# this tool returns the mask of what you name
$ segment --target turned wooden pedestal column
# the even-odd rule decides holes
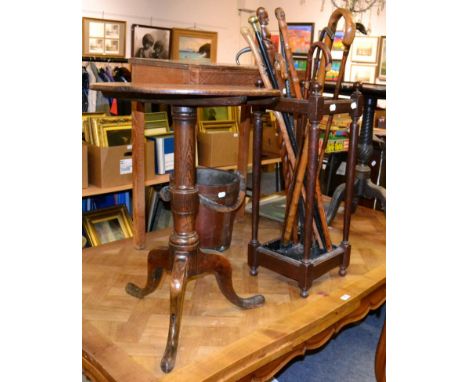
[[[156,289],[160,281],[163,269],[171,272],[170,293],[170,313],[169,330],[165,352],[161,362],[161,369],[165,372],[170,372],[175,364],[185,288],[189,278],[205,273],[214,273],[221,291],[230,302],[242,308],[253,308],[264,304],[264,296],[258,295],[248,298],[241,298],[235,293],[232,283],[232,271],[229,261],[221,254],[200,252],[199,247],[199,236],[195,229],[195,220],[199,205],[198,192],[196,185],[195,148],[196,107],[173,106],[172,112],[175,140],[175,169],[170,189],[171,199],[171,207],[174,224],[174,230],[169,239],[169,247],[151,250],[148,256],[148,272],[146,286],[141,288],[132,283],[128,284],[126,289],[128,293],[138,298],[142,298]]]

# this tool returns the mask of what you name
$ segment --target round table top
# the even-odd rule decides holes
[[[151,84],[129,83],[115,83],[94,83],[90,85],[90,89],[103,92],[106,95],[112,96],[116,98],[133,99],[155,99],[153,100],[172,98],[183,98],[187,99],[194,98],[227,97],[246,97],[247,99],[264,98],[276,98],[281,96],[280,90],[244,86],[226,85],[173,84]]]

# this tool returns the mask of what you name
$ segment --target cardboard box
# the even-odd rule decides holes
[[[263,127],[262,148],[262,152],[267,154],[280,155],[279,133],[276,130],[276,125],[267,125]]]
[[[89,179],[89,183],[96,186],[105,188],[118,186],[132,183],[132,145],[105,147],[99,147],[92,145],[88,145]],[[154,163],[154,142],[146,142],[145,153],[145,180],[153,179],[156,177]]]
[[[213,167],[219,167],[237,165],[238,159],[239,134],[237,133],[224,131],[216,131],[214,132],[198,133],[197,137],[198,145],[198,163],[200,166]],[[253,145],[252,130],[250,133],[248,163],[252,163],[252,149]]]
[[[86,142],[82,142],[82,189],[84,189],[88,187],[88,150]]]

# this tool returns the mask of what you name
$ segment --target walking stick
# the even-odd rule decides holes
[[[296,215],[298,202],[301,192],[303,189],[304,178],[309,158],[308,155],[308,132],[310,125],[308,122],[304,134],[305,138],[303,142],[302,153],[300,157],[299,162],[296,166],[293,176],[294,188],[289,192],[286,214],[286,220],[283,229],[283,236],[282,234],[283,245],[287,245],[289,243]],[[329,49],[321,42],[314,42],[309,49],[309,57],[312,57],[316,49],[323,51],[323,59],[328,67],[331,65],[332,58]],[[322,225],[322,231],[324,234],[322,239],[325,243],[327,250],[332,250],[331,239],[328,233],[328,228],[326,225],[326,218],[324,214],[320,217],[320,210],[323,210],[323,206],[318,205],[319,220]],[[317,188],[316,186],[317,201],[321,200],[321,195],[317,193]],[[325,218],[325,226],[323,223],[323,218]],[[320,54],[317,51],[317,56]]]
[[[345,65],[351,44],[354,38],[355,28],[351,14],[348,10],[339,8],[332,13],[327,27],[322,31],[321,40],[324,36],[326,41],[322,44],[322,48],[326,47],[330,50],[336,30],[337,23],[341,17],[345,17],[345,31],[343,39],[343,44],[345,48],[338,78],[333,98],[338,98],[339,93],[344,74]],[[320,153],[317,169],[316,194],[317,196],[318,210],[324,233],[328,233],[328,228],[324,211],[320,187],[318,180],[321,165],[328,141],[328,137],[333,119],[333,115],[330,115],[327,122],[325,134]],[[291,206],[287,216],[287,223],[284,227],[283,238],[283,242],[287,243],[290,239],[291,231],[295,218],[298,193],[293,191],[292,198],[288,206]],[[311,67],[314,50],[313,52],[312,46],[308,54],[305,87],[305,94],[308,98],[310,89]],[[324,83],[326,67],[330,63],[321,59],[318,71],[318,82],[323,88]],[[305,174],[306,167],[304,163],[293,176],[293,182],[298,185],[303,181]],[[314,65],[313,71],[315,79],[318,65]],[[318,64],[318,54],[315,60],[315,64]],[[327,246],[331,246],[331,242],[327,242]],[[281,11],[277,13],[281,16]],[[303,155],[307,152],[303,150]]]
[[[341,86],[344,76],[345,68],[351,45],[355,36],[356,26],[353,20],[351,12],[349,10],[342,8],[337,8],[330,17],[327,28],[335,35],[338,22],[341,18],[344,18],[345,24],[344,36],[342,42],[344,46],[344,49],[339,72],[333,97],[334,100],[338,98]],[[328,118],[323,141],[320,149],[319,160],[319,164],[316,176],[318,178],[328,142],[329,135],[334,115],[332,113]],[[318,77],[319,83],[324,84],[325,80],[325,67],[321,61],[318,73]],[[328,33],[324,34],[325,39],[324,44],[331,50],[333,40]]]
[[[268,73],[261,55],[260,50],[255,40],[250,31],[247,27],[241,27],[241,33],[245,40],[249,46],[259,69],[260,76],[264,84],[265,88],[269,89],[273,88],[272,84],[269,78]],[[292,170],[296,165],[296,157],[295,153],[291,144],[289,133],[286,127],[286,124],[282,113],[274,110],[274,114],[277,119],[281,134],[283,138],[285,149],[291,168]],[[318,238],[318,230],[315,224],[314,227],[314,231]],[[319,242],[319,246],[324,244]],[[304,194],[305,197],[305,191]]]
[[[296,98],[303,99],[301,92],[297,73],[294,67],[292,55],[288,41],[289,40],[284,10],[280,7],[275,9],[275,14],[278,20],[281,41],[282,41],[290,76],[293,82],[295,91]],[[298,199],[302,193],[305,202],[305,189],[300,193],[296,191],[296,199],[291,199],[293,194],[290,189],[288,195],[287,204],[286,219],[287,223],[283,227],[283,232],[282,241],[284,245],[288,244],[290,240],[292,231],[296,218]],[[328,229],[319,182],[316,182],[316,188],[315,192],[317,201],[317,205],[313,212],[317,221],[320,221],[321,227],[320,232],[322,240],[328,250],[332,250],[331,238]],[[298,173],[303,173],[299,180],[303,182],[307,162],[302,162],[301,172],[298,172],[300,168],[295,167],[293,175],[293,183],[295,183]],[[306,152],[308,142],[304,141],[305,144],[300,152]],[[331,64],[330,63],[331,54],[327,58],[327,65]],[[287,210],[292,208],[292,216]],[[303,130],[307,130],[307,121]],[[301,135],[307,137],[306,131]],[[302,124],[304,126],[304,118]]]

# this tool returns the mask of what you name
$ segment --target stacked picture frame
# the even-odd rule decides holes
[[[386,77],[386,36],[357,36],[353,43],[351,53],[351,62],[349,76],[348,80],[352,82],[375,83],[378,81],[385,81]]]

